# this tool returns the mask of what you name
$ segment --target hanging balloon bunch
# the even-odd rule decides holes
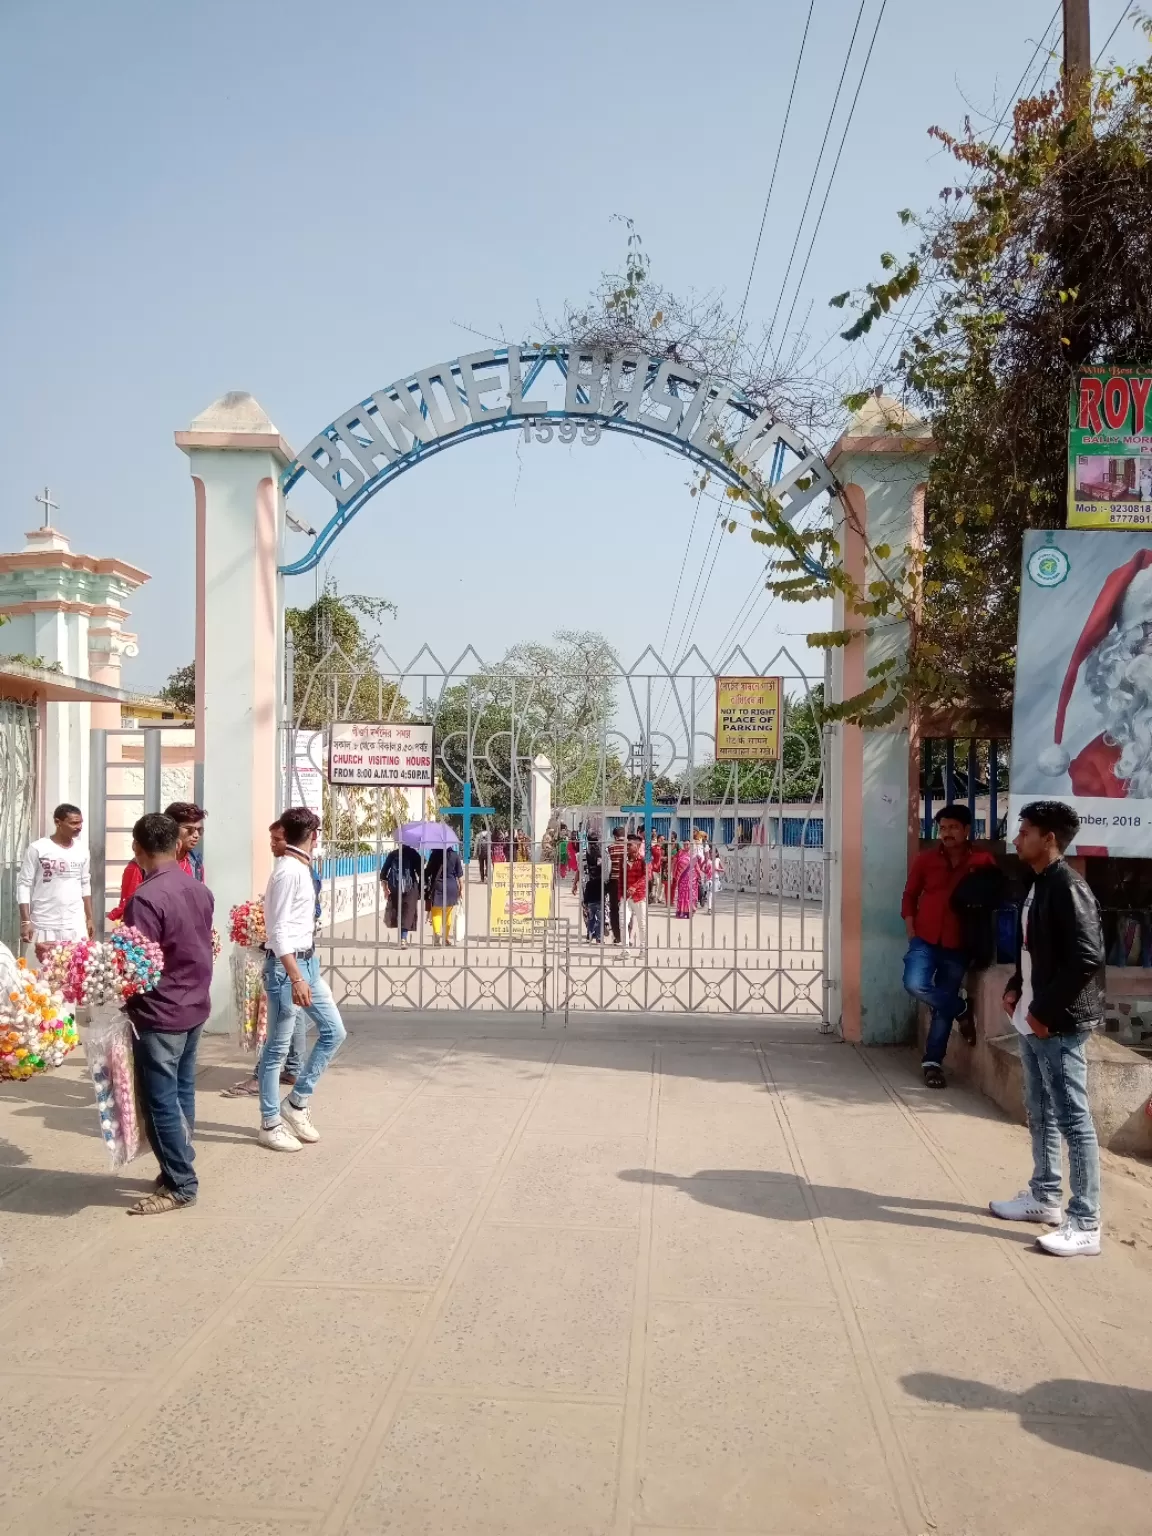
[[[163,956],[159,945],[135,928],[117,927],[106,942],[86,939],[54,945],[46,958],[42,974],[48,983],[59,989],[66,1001],[80,1006],[96,1006],[124,1000],[155,988],[163,969]]]

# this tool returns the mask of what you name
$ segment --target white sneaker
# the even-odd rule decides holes
[[[1059,1226],[1063,1219],[1063,1213],[1059,1204],[1043,1204],[1037,1201],[1028,1189],[1024,1189],[1013,1199],[989,1202],[989,1209],[993,1215],[1003,1220],[1029,1222]]]
[[[281,1113],[282,1119],[300,1143],[317,1143],[321,1135],[312,1122],[308,1108],[298,1109],[286,1098],[281,1104]]]
[[[270,1128],[261,1127],[258,1134],[258,1144],[276,1152],[297,1152],[302,1150],[301,1142],[283,1121]]]
[[[1077,1228],[1067,1221],[1057,1231],[1041,1235],[1037,1240],[1038,1246],[1048,1253],[1061,1257],[1080,1256],[1095,1256],[1101,1253],[1101,1229],[1088,1230]]]

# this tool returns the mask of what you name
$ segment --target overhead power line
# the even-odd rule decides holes
[[[906,317],[901,315],[897,321],[897,328],[879,344],[869,366],[872,373],[879,374],[891,361],[935,284],[935,279],[930,279],[920,286],[914,305]],[[1057,25],[1062,12],[1062,4],[1058,3],[1015,86],[1009,94],[1004,110],[989,137],[995,138],[1011,116],[1035,62],[1040,53],[1047,48],[1049,35]],[[1050,65],[1050,59],[1046,59],[1028,89],[1027,95],[1032,96]],[[1003,148],[1012,130],[1010,129],[997,146]],[[975,178],[973,174],[965,189],[965,195],[969,192]]]
[[[1093,62],[1097,66],[1125,19],[1133,13],[1134,7],[1130,2],[1125,7]]]
[[[804,54],[815,2],[810,0],[781,130],[779,137],[757,237],[736,327],[738,335],[743,321],[763,236],[768,212],[776,181],[783,145],[789,122],[799,74]]]
[[[774,366],[791,323],[811,258],[856,109],[880,27],[886,10],[887,0],[881,0],[873,31],[833,163],[817,218],[814,225],[804,260],[793,294],[792,302],[773,355]]]
[[[790,117],[796,85],[803,58],[815,1],[810,1],[786,109],[782,123],[761,222],[751,263],[740,314],[740,323],[742,323],[756,265],[786,133]],[[662,648],[666,648],[679,599],[687,560],[694,534],[701,500],[697,498],[692,521],[666,623]],[[691,598],[688,605],[691,610]]]
[[[860,0],[860,5],[834,96],[810,183],[776,304],[762,348],[761,356],[765,356],[788,284],[809,206],[812,198],[849,64],[867,0]]]

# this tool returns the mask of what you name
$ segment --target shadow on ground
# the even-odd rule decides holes
[[[925,1372],[900,1378],[907,1393],[924,1401],[966,1410],[1017,1413],[1022,1429],[1053,1446],[1152,1472],[1152,1391],[1077,1380],[1047,1380],[1018,1394],[978,1381]],[[1112,1436],[1100,1436],[1099,1420],[1112,1420],[1122,1432]],[[1144,1426],[1144,1433],[1130,1431],[1133,1414]]]
[[[786,1182],[790,1192],[796,1186],[810,1193],[820,1218],[850,1222],[874,1222],[974,1234],[1028,1244],[1035,1241],[1035,1231],[1023,1232],[1009,1225],[951,1219],[940,1212],[954,1212],[961,1216],[986,1216],[981,1207],[944,1200],[928,1200],[881,1194],[856,1188],[811,1183],[788,1172],[760,1169],[706,1169],[687,1176],[641,1169],[625,1169],[617,1175],[625,1181],[675,1188],[702,1203],[723,1210],[756,1215],[769,1220],[804,1222],[812,1219],[807,1211],[800,1211],[792,1199],[773,1200],[768,1187],[771,1181]]]
[[[47,1216],[70,1217],[89,1207],[125,1207],[155,1187],[154,1179],[126,1177],[120,1172],[97,1174],[22,1167],[20,1180],[5,1196],[0,1209],[24,1216]]]

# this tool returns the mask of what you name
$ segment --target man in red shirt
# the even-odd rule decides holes
[[[942,1068],[953,1022],[964,1011],[959,992],[968,966],[959,916],[951,906],[951,896],[962,880],[974,870],[996,865],[991,853],[973,849],[970,842],[971,814],[965,805],[945,805],[934,817],[939,832],[936,844],[916,857],[909,872],[901,907],[910,944],[904,961],[903,988],[932,1012],[922,1065],[926,1085],[939,1090],[946,1086]]]

